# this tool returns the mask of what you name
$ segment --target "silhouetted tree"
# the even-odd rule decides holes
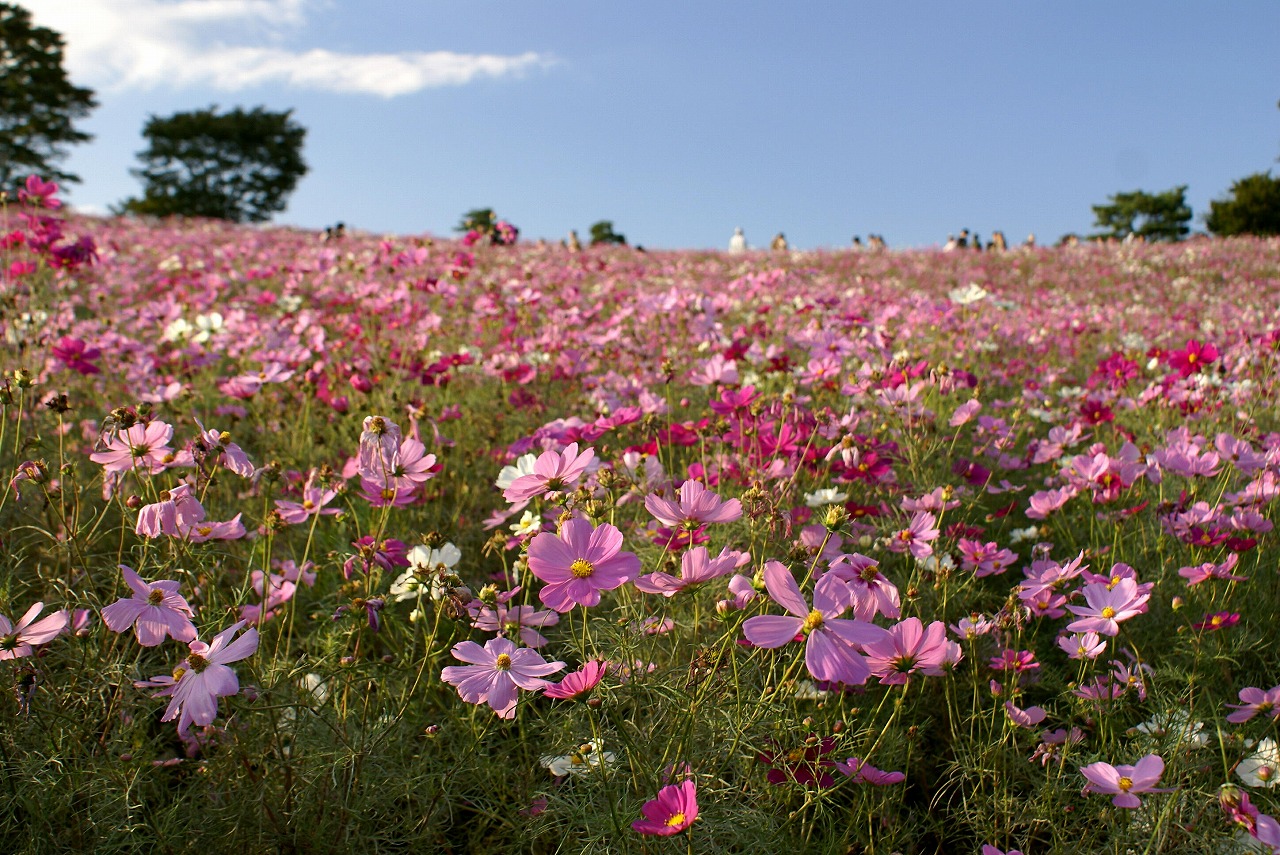
[[[91,135],[74,129],[73,121],[86,117],[96,105],[91,89],[72,86],[63,67],[63,40],[60,34],[48,28],[33,25],[30,13],[22,7],[0,2],[0,189],[14,189],[28,174],[38,174],[46,180],[79,181],[78,177],[57,168],[56,163],[66,156],[65,146],[90,141]]]
[[[151,116],[143,131],[150,147],[137,155],[145,166],[132,173],[144,182],[144,197],[125,200],[121,209],[131,213],[160,216],[201,216],[240,222],[260,222],[285,209],[287,198],[307,169],[301,153],[306,130],[290,120],[292,111],[272,112],[259,107],[247,112],[239,107],[222,115],[214,108],[178,113],[166,118]]]
[[[1257,173],[1233,182],[1228,199],[1210,201],[1210,211],[1205,220],[1208,231],[1219,236],[1227,236],[1248,234],[1263,236],[1280,235],[1280,178],[1274,178],[1268,173]]]
[[[614,232],[612,221],[601,220],[590,226],[590,245],[594,246],[602,244],[609,245],[626,245],[627,241],[624,235]]]
[[[1185,202],[1186,184],[1157,194],[1149,194],[1139,190],[1112,195],[1109,204],[1092,206],[1097,226],[1104,230],[1092,237],[1123,239],[1131,234],[1153,241],[1177,241],[1187,236],[1193,211]]]

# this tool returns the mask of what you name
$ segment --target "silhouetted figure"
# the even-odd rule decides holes
[[[957,240],[957,247],[960,249],[967,249],[969,245],[969,229],[963,228]]]
[[[1023,247],[1028,248],[1034,248],[1036,245],[1036,237],[1034,233],[1030,233],[1027,237],[1023,244]]]
[[[729,242],[728,251],[735,254],[741,253],[747,251],[747,244],[742,227],[737,227]]]
[[[879,251],[887,249],[887,244],[882,236],[877,234],[871,234],[869,237],[869,248],[875,251]]]
[[[943,247],[943,252],[953,252],[959,248],[959,243],[954,234],[949,234],[946,242]]]
[[[997,230],[993,232],[992,239],[988,249],[999,252],[1007,251],[1007,244],[1006,239],[1002,231]]]
[[[345,223],[340,221],[334,225],[325,229],[325,233],[322,239],[325,242],[329,242],[341,240],[345,235]]]
[[[779,232],[774,238],[771,243],[771,250],[776,251],[788,251],[788,243],[783,233]]]
[[[572,252],[580,252],[582,248],[576,230],[570,230],[567,241],[567,248]]]
[[[854,249],[858,251],[862,251],[866,248],[862,242],[860,236],[854,235],[852,239],[852,244]]]
[[[976,251],[981,252],[983,249],[983,245],[979,235],[975,233],[972,238],[972,248]]]

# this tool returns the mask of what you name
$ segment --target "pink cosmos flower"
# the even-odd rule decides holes
[[[58,183],[50,181],[47,182],[35,174],[31,174],[27,178],[23,189],[19,190],[18,196],[21,202],[49,209],[56,209],[62,207],[62,202],[54,197],[59,191]]]
[[[1236,567],[1238,560],[1238,555],[1232,552],[1222,564],[1209,562],[1196,566],[1181,567],[1178,571],[1178,575],[1187,580],[1187,586],[1191,587],[1211,579],[1218,579],[1228,581],[1246,581],[1247,577],[1236,575],[1232,572]]]
[[[158,420],[143,424],[136,424],[126,430],[111,437],[104,451],[92,453],[89,459],[104,466],[107,472],[125,472],[135,469],[150,474],[157,474],[167,468],[175,457],[174,450],[167,444],[172,440],[173,426]]]
[[[589,448],[580,453],[575,442],[570,444],[560,453],[548,450],[539,456],[533,464],[533,473],[516,478],[503,494],[509,502],[525,501],[555,491],[560,491],[577,482],[594,459],[595,451]]]
[[[1047,714],[1045,710],[1038,706],[1032,706],[1024,709],[1018,707],[1011,701],[1006,701],[1004,707],[1011,722],[1017,727],[1029,728],[1043,721]]]
[[[1238,692],[1241,704],[1226,704],[1237,711],[1230,714],[1226,717],[1228,722],[1235,724],[1243,723],[1260,714],[1269,716],[1273,721],[1280,719],[1280,685],[1264,691],[1255,687],[1246,687]]]
[[[37,602],[31,606],[15,625],[5,615],[0,615],[0,661],[26,657],[34,654],[34,646],[49,642],[65,629],[69,622],[69,614],[64,610],[55,612],[39,620],[35,620],[43,609],[43,602]]]
[[[856,783],[867,783],[877,786],[886,786],[900,783],[905,780],[905,774],[899,771],[889,772],[883,771],[856,757],[850,757],[844,762],[834,761],[834,767],[849,777]]]
[[[946,626],[940,621],[934,621],[925,629],[918,617],[910,617],[892,627],[878,640],[863,644],[871,672],[882,684],[895,685],[908,683],[911,674],[918,673],[931,676],[940,676],[945,673],[943,667],[951,654],[958,658],[958,651],[948,650],[955,643],[946,639]]]
[[[83,340],[63,335],[51,349],[52,355],[70,369],[87,376],[100,373],[100,368],[91,361],[100,357],[101,349],[94,347],[89,347]]]
[[[103,622],[114,632],[124,632],[132,626],[139,644],[144,647],[158,646],[168,637],[184,642],[194,641],[197,637],[196,628],[192,622],[193,612],[186,600],[178,591],[180,584],[177,580],[165,580],[148,583],[129,567],[119,565],[126,583],[133,593],[131,597],[122,599],[102,609]]]
[[[178,525],[179,536],[191,543],[197,543],[212,540],[234,540],[245,536],[246,530],[241,520],[242,514],[238,513],[233,519],[224,521],[212,521],[204,520],[198,523],[189,525]]]
[[[981,851],[981,855],[1024,855],[1020,850],[1009,850],[1006,852],[997,848],[989,844],[984,844]]]
[[[238,678],[228,664],[247,658],[258,649],[258,631],[252,627],[233,640],[233,636],[246,624],[241,620],[215,636],[208,645],[196,639],[189,643],[190,653],[175,670],[171,688],[159,694],[171,696],[171,701],[161,721],[169,721],[178,717],[178,733],[186,733],[192,724],[206,726],[212,723],[217,711],[217,698],[236,694],[239,690]]]
[[[578,670],[567,675],[557,684],[549,684],[544,691],[545,696],[560,699],[576,699],[586,694],[596,687],[601,681],[608,669],[608,663],[601,661],[593,660],[587,662]]]
[[[1133,578],[1122,578],[1112,587],[1096,582],[1084,586],[1083,591],[1088,606],[1067,606],[1068,610],[1081,617],[1066,626],[1069,632],[1097,632],[1104,635],[1115,636],[1119,633],[1119,623],[1145,611],[1149,593],[1140,592],[1138,583]]]
[[[338,490],[326,488],[323,484],[317,483],[319,479],[319,470],[312,470],[303,488],[302,503],[276,499],[275,502],[277,511],[284,522],[293,525],[302,523],[316,515],[336,515],[341,513],[341,509],[324,507],[338,495]]]
[[[531,605],[509,606],[510,600],[522,589],[518,586],[512,590],[499,595],[496,603],[492,607],[477,600],[469,607],[473,620],[472,626],[482,631],[491,632],[510,638],[518,638],[526,647],[537,648],[547,645],[548,641],[537,629],[558,624],[560,617],[555,611],[539,610]]]
[[[451,649],[455,658],[471,664],[463,666],[446,666],[442,672],[442,680],[456,687],[463,701],[474,704],[488,703],[499,717],[505,719],[514,718],[519,689],[530,691],[544,690],[550,684],[544,677],[564,668],[563,661],[548,662],[534,650],[527,648],[517,648],[513,642],[501,637],[489,640],[483,647],[472,641],[459,642]]]
[[[1192,629],[1211,631],[1216,631],[1228,628],[1238,623],[1241,617],[1239,613],[1227,612],[1219,612],[1211,614],[1206,614],[1202,620],[1192,625]]]
[[[609,523],[596,528],[586,519],[574,518],[562,523],[559,534],[541,532],[529,544],[528,563],[530,571],[547,584],[538,594],[542,602],[558,612],[569,612],[576,604],[591,608],[599,603],[601,590],[613,590],[636,578],[642,565],[634,553],[622,551],[623,539],[621,532]]]
[[[181,537],[184,533],[183,529],[198,525],[205,519],[205,511],[199,501],[191,492],[190,485],[181,484],[170,490],[159,493],[159,502],[143,506],[139,511],[139,515],[135,530],[137,534],[149,538],[155,538],[162,534]]]
[[[1164,761],[1158,755],[1150,754],[1143,757],[1133,766],[1124,765],[1116,766],[1100,761],[1081,768],[1080,772],[1087,780],[1086,791],[1115,795],[1111,802],[1117,807],[1126,808],[1138,808],[1142,803],[1136,794],[1141,793],[1167,791],[1155,788],[1164,770]]]
[[[634,582],[635,587],[647,593],[659,594],[670,597],[687,588],[730,573],[748,559],[750,555],[725,548],[715,559],[711,559],[705,546],[697,546],[681,555],[681,574],[679,578],[663,572],[657,572],[639,577]]]
[[[250,478],[254,474],[255,468],[245,452],[233,441],[229,432],[212,429],[206,429],[200,421],[195,420],[201,432],[197,442],[212,461],[216,462],[224,468],[244,478]]]
[[[938,537],[940,532],[935,526],[936,518],[932,513],[918,512],[913,517],[908,527],[895,533],[888,539],[887,548],[894,553],[910,552],[918,561],[927,558],[933,554],[933,549],[930,543]]]
[[[632,829],[642,834],[656,836],[672,836],[689,828],[698,816],[698,806],[696,796],[696,782],[692,779],[687,779],[681,783],[665,786],[658,793],[656,799],[646,802],[641,808],[644,818],[633,822]]]
[[[898,590],[878,569],[878,561],[857,553],[841,555],[831,562],[827,574],[843,579],[846,583],[853,601],[854,614],[857,619],[870,622],[877,613],[895,621],[900,615],[900,595]]]
[[[805,603],[797,583],[789,570],[778,561],[768,561],[764,569],[765,586],[773,600],[786,609],[790,616],[760,615],[748,619],[743,625],[744,636],[754,645],[766,648],[782,647],[800,637],[806,639],[806,666],[814,679],[856,685],[862,685],[871,674],[867,662],[854,647],[879,641],[887,634],[885,630],[860,620],[839,618],[849,605],[843,601],[843,582],[828,575],[816,584],[812,609]]]
[[[246,604],[240,607],[240,618],[249,625],[259,625],[272,618],[280,607],[292,599],[296,592],[297,582],[287,579],[283,574],[265,573],[261,570],[253,570],[250,574],[251,585],[255,593],[264,600],[260,603]]]
[[[362,432],[359,441],[358,470],[361,476],[380,484],[384,484],[390,470],[392,458],[398,450],[401,442],[401,431],[397,424],[382,416],[369,416],[364,419]]]
[[[1067,653],[1069,658],[1078,660],[1095,658],[1105,651],[1107,642],[1102,640],[1096,632],[1086,632],[1060,636],[1057,640],[1059,647]]]
[[[691,479],[686,481],[680,486],[678,502],[653,494],[646,496],[645,507],[657,520],[668,526],[694,528],[705,523],[726,523],[738,520],[742,515],[741,502],[736,498],[724,500],[699,481]]]

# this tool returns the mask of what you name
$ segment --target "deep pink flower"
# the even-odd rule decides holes
[[[812,609],[805,603],[797,583],[789,570],[778,561],[768,561],[764,569],[765,586],[773,600],[786,609],[789,615],[759,615],[748,619],[743,625],[744,637],[754,645],[766,648],[782,647],[800,637],[805,639],[807,668],[814,679],[853,685],[863,685],[871,672],[866,661],[854,647],[883,639],[887,631],[870,623],[854,619],[839,619],[849,605],[844,598],[844,582],[828,574],[815,585]]]
[[[1115,795],[1111,803],[1122,808],[1138,808],[1142,803],[1136,794],[1141,793],[1166,791],[1155,788],[1164,770],[1164,761],[1157,755],[1149,753],[1132,766],[1124,765],[1116,766],[1103,762],[1097,762],[1081,768],[1080,772],[1087,780],[1086,791]]]
[[[505,719],[514,718],[519,689],[538,692],[550,685],[544,677],[564,668],[563,661],[548,662],[534,650],[527,648],[517,648],[514,643],[504,638],[489,639],[483,647],[472,641],[459,642],[451,649],[455,658],[471,664],[463,666],[446,666],[442,672],[442,680],[456,687],[463,701],[474,704],[488,703],[499,717]]]
[[[1218,579],[1228,581],[1246,581],[1247,577],[1236,575],[1232,572],[1236,567],[1238,560],[1238,555],[1232,552],[1221,565],[1209,562],[1194,566],[1183,567],[1178,570],[1178,575],[1186,579],[1188,587],[1194,586],[1210,579]]]
[[[198,636],[192,620],[193,612],[186,600],[178,591],[180,584],[177,580],[164,580],[148,583],[129,567],[120,565],[125,582],[133,592],[132,597],[122,599],[101,609],[103,621],[113,632],[124,632],[132,626],[139,644],[145,647],[159,646],[167,637],[184,642],[194,641]]]
[[[70,369],[87,376],[100,373],[100,368],[90,361],[98,358],[101,354],[100,349],[87,346],[83,340],[63,335],[51,349],[51,354]]]
[[[588,693],[599,684],[608,669],[608,663],[601,661],[593,660],[587,662],[578,670],[564,676],[558,684],[549,684],[544,691],[544,696],[560,699],[576,699]]]
[[[640,561],[633,553],[622,551],[623,537],[618,529],[607,523],[597,528],[585,519],[575,518],[562,523],[559,534],[541,532],[529,544],[528,563],[530,571],[546,584],[538,594],[543,603],[559,612],[567,612],[577,605],[592,607],[599,603],[601,590],[613,590],[636,578],[640,569]]]
[[[595,451],[589,448],[579,453],[575,442],[568,445],[563,452],[546,451],[537,458],[533,466],[533,473],[516,478],[503,494],[510,503],[525,501],[552,491],[561,491],[575,483],[583,474],[594,459]]]
[[[1184,349],[1170,352],[1167,356],[1170,366],[1177,371],[1182,378],[1198,372],[1205,366],[1217,360],[1219,353],[1218,349],[1211,343],[1202,343],[1195,339],[1190,339]]]
[[[658,793],[655,799],[645,803],[641,809],[645,818],[632,823],[632,829],[644,835],[663,836],[671,836],[679,833],[690,827],[698,816],[698,806],[696,796],[696,782],[692,779],[687,779],[681,783],[665,786]]]
[[[1228,628],[1237,624],[1241,617],[1239,613],[1227,612],[1219,612],[1211,614],[1206,614],[1202,620],[1192,625],[1193,629],[1211,631],[1216,631]]]
[[[35,646],[49,642],[65,629],[69,622],[69,614],[64,610],[55,612],[39,620],[35,620],[43,609],[43,602],[36,602],[14,625],[5,615],[0,615],[0,661],[32,656]]]
[[[233,641],[232,636],[245,625],[241,620],[215,636],[209,644],[196,640],[189,642],[190,654],[175,670],[171,687],[160,694],[171,696],[171,701],[161,721],[169,721],[178,717],[178,733],[186,733],[192,724],[203,726],[211,724],[217,712],[217,698],[236,694],[239,690],[238,678],[228,664],[246,658],[258,650],[258,630],[250,628]]]
[[[935,526],[936,518],[932,513],[919,512],[914,514],[907,528],[899,530],[888,539],[887,548],[895,553],[909,552],[917,559],[922,560],[934,554],[931,542],[939,536],[940,532]]]

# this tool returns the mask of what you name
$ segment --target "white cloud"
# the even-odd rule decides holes
[[[465,84],[478,78],[516,75],[551,62],[550,58],[531,51],[517,55],[461,54],[446,51],[350,54],[315,48],[297,53],[271,44],[305,25],[308,0],[22,0],[37,22],[64,34],[67,66],[74,82],[112,90],[207,86],[226,91],[273,84],[329,92],[372,94],[388,98],[429,88]]]

